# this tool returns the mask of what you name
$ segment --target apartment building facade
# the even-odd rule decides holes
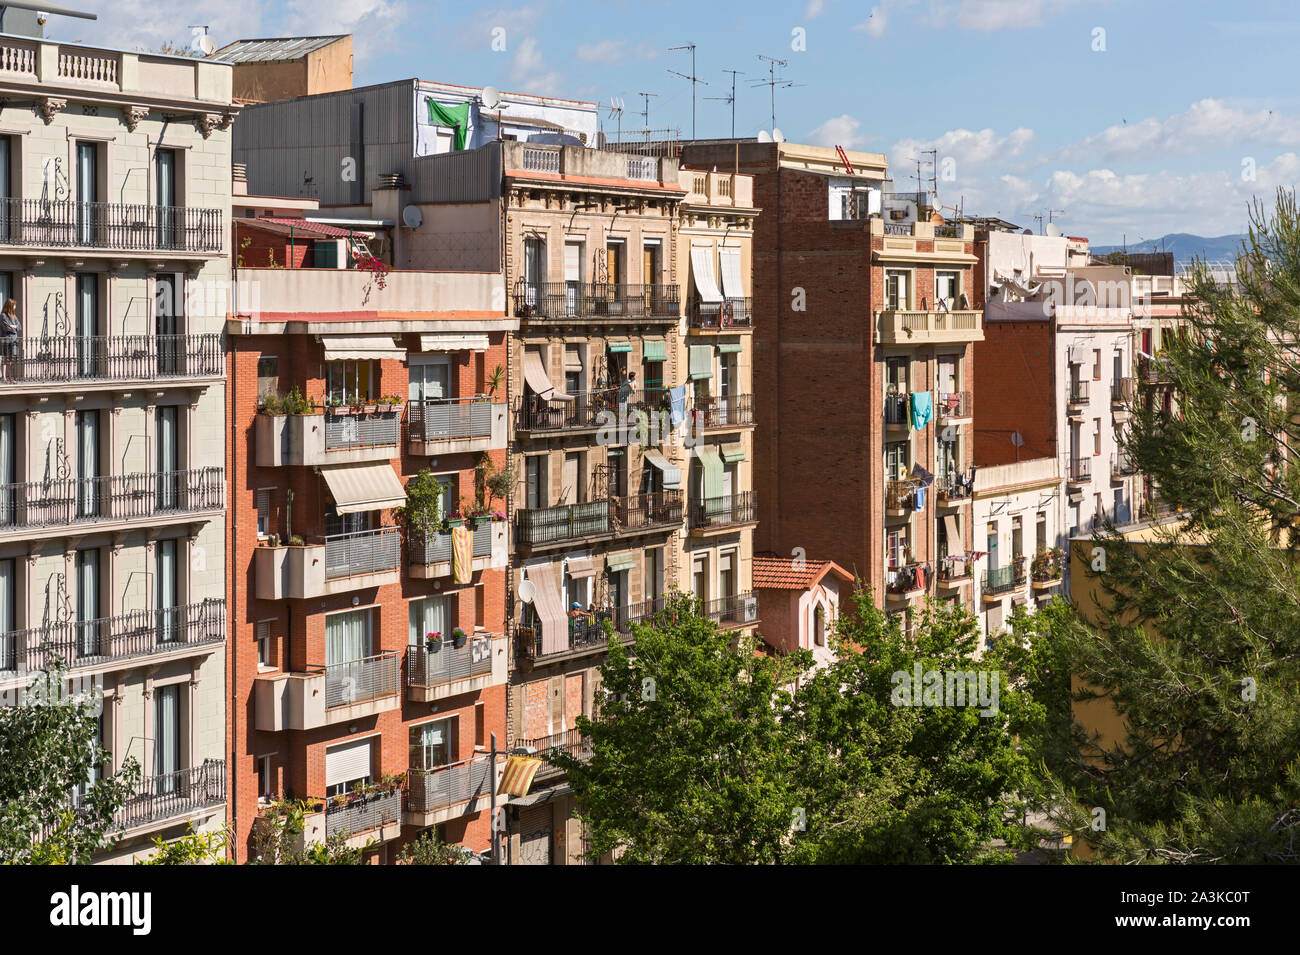
[[[972,227],[942,223],[930,210],[928,196],[893,192],[883,155],[784,143],[723,141],[685,144],[682,161],[700,168],[732,169],[754,177],[754,202],[763,210],[754,232],[754,309],[765,318],[754,327],[754,380],[763,384],[755,396],[757,547],[784,557],[801,554],[834,561],[872,588],[878,604],[910,621],[925,596],[972,604],[969,573],[973,374],[971,344],[981,338],[982,316],[974,308]]]
[[[368,251],[385,228],[382,224],[310,222],[316,202],[249,195],[236,183],[236,241],[242,264],[235,271],[241,300],[229,323],[232,612],[230,682],[232,785],[230,807],[238,860],[257,850],[257,832],[285,796],[309,802],[304,839],[313,843],[341,831],[374,862],[392,862],[404,844],[426,832],[481,853],[491,848],[491,802],[503,757],[493,760],[494,741],[503,754],[508,656],[503,613],[507,556],[505,501],[493,501],[491,477],[506,466],[506,338],[518,323],[504,316],[499,273],[390,270]]]
[[[115,818],[115,843],[102,860],[127,863],[151,852],[153,838],[218,829],[224,824],[226,784],[224,675],[226,634],[224,437],[225,369],[220,334],[229,269],[231,79],[227,64],[5,35],[0,43],[0,297],[15,300],[22,332],[7,345],[0,372],[0,683],[15,688],[59,660],[83,688],[97,683],[105,694],[99,733],[111,763],[94,769],[85,785],[135,759],[144,778]]]

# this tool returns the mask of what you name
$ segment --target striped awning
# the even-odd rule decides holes
[[[664,340],[646,340],[643,345],[643,362],[667,361],[666,344]]]
[[[726,443],[721,446],[721,455],[723,462],[732,463],[745,460],[745,451],[742,443],[738,442]]]
[[[519,756],[509,756],[506,761],[496,794],[520,797],[526,796],[543,761],[538,758]]]
[[[333,467],[322,469],[322,474],[334,499],[336,512],[340,514],[377,510],[403,506],[406,501],[405,490],[398,476],[389,463]]]
[[[696,380],[712,377],[713,353],[712,348],[707,345],[691,345],[689,352],[689,379]]]
[[[679,489],[681,485],[681,469],[670,462],[658,451],[648,448],[643,451],[643,459],[650,465],[660,470],[663,477],[663,489]]]
[[[719,353],[725,354],[734,353],[738,353],[742,351],[742,347],[740,343],[736,342],[724,342],[718,344],[717,348]]]
[[[694,247],[690,250],[693,279],[701,301],[705,303],[717,303],[722,301],[722,296],[716,284],[713,266],[713,249],[709,247]]]
[[[541,398],[547,400],[566,400],[562,393],[555,390],[542,362],[541,352],[528,347],[523,353],[523,366],[525,381],[530,388]]]
[[[589,578],[595,575],[594,558],[588,557],[571,557],[567,559],[566,569],[571,579],[582,579]]]
[[[742,279],[740,248],[728,247],[719,248],[719,258],[721,269],[722,291],[728,298],[737,299],[745,297]]]
[[[432,333],[427,334],[421,333],[420,338],[420,345],[421,351],[433,351],[442,352],[472,350],[488,350],[490,337],[486,334]]]
[[[607,350],[612,353],[630,353],[632,347],[630,341],[624,340],[612,340],[607,343]]]
[[[628,551],[620,554],[611,555],[606,558],[606,568],[611,573],[619,572],[630,569],[636,566],[636,555]]]
[[[398,347],[392,336],[345,336],[325,335],[321,337],[325,361],[387,359],[406,360],[406,349]]]

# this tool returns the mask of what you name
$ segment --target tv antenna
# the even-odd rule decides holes
[[[706,97],[706,99],[711,100],[723,101],[729,103],[731,107],[731,137],[735,139],[735,104],[736,100],[735,93],[736,75],[743,75],[742,71],[724,69],[722,72],[731,74],[732,78],[731,91],[730,96],[718,97]]]
[[[913,158],[916,163],[916,175],[908,177],[916,179],[918,190],[923,189],[923,184],[928,178],[930,184],[929,193],[937,197],[937,149],[920,150],[920,155]],[[927,177],[922,174],[922,166],[926,160],[929,164],[931,174]],[[927,161],[924,157],[928,157]]]
[[[656,98],[660,95],[648,92],[639,92],[634,94],[643,97],[643,110],[639,112],[643,119],[644,128],[648,130],[649,126],[648,116],[649,114],[649,99],[653,97]]]
[[[789,66],[787,61],[758,54],[757,58],[767,63],[769,72],[769,79],[765,81],[761,80],[754,81],[752,85],[756,87],[766,85],[770,87],[771,105],[771,116],[772,130],[776,129],[775,114],[775,89],[779,87],[786,88],[802,85],[786,81],[784,77],[777,77],[776,68]]]
[[[609,104],[609,116],[617,120],[618,138],[621,142],[621,118],[625,108],[625,101],[620,97],[611,97]]]
[[[699,79],[695,72],[695,55],[696,45],[693,43],[672,48],[668,51],[689,50],[691,55],[691,72],[689,76],[678,71],[668,70],[671,74],[687,79],[691,82],[692,102],[692,140],[696,135],[695,122],[695,112],[696,92],[695,88],[697,84],[710,85],[705,81]]]

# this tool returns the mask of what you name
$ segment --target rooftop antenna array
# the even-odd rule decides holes
[[[625,101],[620,97],[611,97],[609,105],[609,116],[616,119],[619,141],[621,141],[621,118],[625,108]]]
[[[693,43],[668,49],[671,51],[689,50],[691,57],[691,71],[689,75],[673,70],[668,70],[669,73],[691,81],[692,107],[692,139],[695,138],[696,131],[695,127],[696,103],[696,86],[700,84],[709,85],[706,81],[697,78],[695,70],[695,51],[697,46]]]
[[[736,81],[735,79],[736,75],[744,75],[742,71],[724,69],[722,72],[731,74],[732,78],[731,88],[731,92],[729,96],[717,97],[707,97],[705,99],[723,101],[729,103],[731,107],[731,138],[735,139],[735,104],[736,100],[735,91]]]
[[[658,98],[659,94],[655,94],[650,92],[639,92],[634,94],[643,97],[643,110],[639,112],[643,119],[643,128],[650,129],[648,118],[649,114],[649,98]]]
[[[758,59],[768,64],[769,80],[757,80],[750,84],[756,87],[766,85],[770,87],[771,105],[771,119],[772,129],[776,130],[775,111],[775,89],[779,87],[786,88],[802,85],[787,81],[784,76],[778,77],[776,71],[778,67],[784,68],[788,66],[788,61],[757,54]]]
[[[919,156],[913,158],[916,163],[916,174],[908,177],[916,180],[918,192],[924,189],[924,181],[929,180],[928,194],[934,196],[937,200],[937,149],[932,148],[928,150],[921,150]],[[929,176],[924,176],[922,170],[923,162],[928,162],[930,170]]]

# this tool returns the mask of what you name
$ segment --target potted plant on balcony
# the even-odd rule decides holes
[[[442,635],[440,631],[429,631],[426,635],[426,650],[431,653],[438,652],[440,649],[442,641]]]
[[[434,534],[447,523],[440,518],[440,502],[443,491],[443,485],[428,468],[424,468],[409,480],[406,488],[407,496],[405,505],[397,509],[396,516],[405,529],[409,546],[414,550],[432,541]]]
[[[462,649],[465,645],[467,641],[467,634],[461,627],[455,627],[452,632],[453,642],[453,646],[457,649]]]

